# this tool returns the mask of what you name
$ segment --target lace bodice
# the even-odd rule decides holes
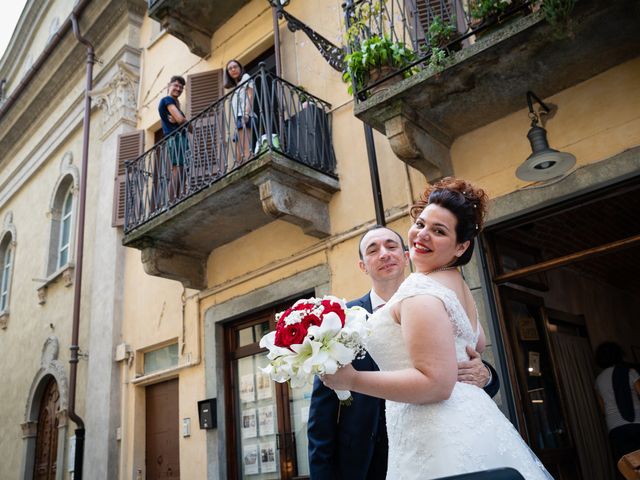
[[[388,339],[398,337],[402,343],[401,327],[392,317],[390,311],[391,307],[404,299],[418,295],[431,295],[441,300],[450,318],[454,333],[457,362],[469,359],[466,350],[466,345],[476,346],[479,335],[479,327],[474,331],[467,315],[455,292],[428,276],[420,273],[413,273],[407,278],[385,306],[381,309],[370,319],[371,325],[376,334],[368,340],[367,348],[382,370],[396,370],[410,367],[412,364],[406,348],[385,348],[389,343]],[[379,346],[386,352],[382,355],[375,355]],[[377,339],[382,340],[382,345],[377,345]]]
[[[425,405],[386,401],[386,418],[389,443],[389,453],[387,479],[414,480],[433,479],[451,475],[503,467],[514,467],[528,480],[547,480],[552,478],[528,447],[513,426],[484,391],[477,387],[457,382],[448,400]],[[454,292],[427,275],[415,273],[408,277],[388,303],[371,317],[372,334],[367,341],[367,349],[382,371],[392,371],[413,367],[402,334],[401,325],[395,322],[391,314],[392,306],[406,298],[418,295],[431,295],[441,300],[447,312],[453,329],[457,362],[468,360],[466,345],[477,346],[479,328],[474,331],[463,307]]]

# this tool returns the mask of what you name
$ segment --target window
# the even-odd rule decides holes
[[[235,386],[227,391],[225,401],[231,412],[226,419],[228,469],[229,478],[258,480],[304,478],[309,476],[307,449],[307,423],[312,386],[292,390],[287,384],[277,384],[259,369],[267,365],[266,350],[259,347],[260,338],[275,326],[275,313],[291,305],[293,300],[229,325],[224,333],[228,360],[225,371],[225,384]]]
[[[13,255],[14,249],[12,236],[10,234],[6,234],[0,243],[0,258],[1,262],[0,283],[0,312],[4,312],[8,311],[13,261]]]
[[[162,370],[177,366],[178,364],[178,344],[176,343],[164,347],[144,353],[144,373],[145,375]]]
[[[57,259],[58,257],[57,267],[61,268],[69,262],[70,254],[69,256],[72,221],[73,194],[72,189],[70,186],[64,198],[62,212],[59,242]]]
[[[58,274],[62,270],[72,266],[73,260],[74,230],[74,219],[76,176],[72,173],[62,175],[58,182],[57,186],[52,195],[49,214],[51,220],[46,271],[47,278]]]

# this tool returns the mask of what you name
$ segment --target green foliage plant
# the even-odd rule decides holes
[[[434,17],[429,27],[428,32],[429,44],[433,47],[442,47],[446,46],[457,32],[456,21],[454,17],[451,21],[445,23],[439,15]]]
[[[407,47],[404,43],[393,41],[387,36],[374,35],[362,41],[360,48],[345,56],[345,61],[347,68],[342,77],[343,81],[349,85],[348,90],[349,94],[353,95],[353,86],[354,82],[357,91],[361,90],[365,87],[370,76],[370,72],[375,69],[387,66],[398,70],[404,68],[417,59],[415,52],[411,49]],[[405,77],[413,74],[413,70],[410,69],[404,73]]]
[[[501,14],[511,7],[512,3],[512,0],[470,0],[469,5],[469,10],[471,17],[477,20],[483,20],[488,18],[497,16]]]
[[[576,0],[543,0],[540,8],[541,8],[547,22],[549,23],[557,37],[562,37],[567,35],[568,27],[571,14],[575,6]]]

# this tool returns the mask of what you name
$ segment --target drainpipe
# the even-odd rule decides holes
[[[85,218],[89,140],[90,126],[91,102],[90,92],[92,88],[93,65],[95,61],[94,48],[90,42],[80,34],[77,16],[74,11],[70,17],[74,34],[77,40],[85,46],[87,50],[85,95],[83,127],[83,144],[82,148],[79,207],[78,216],[78,229],[74,287],[73,315],[72,324],[72,337],[70,349],[69,417],[77,426],[75,433],[76,439],[74,465],[74,480],[82,480],[85,430],[83,419],[75,412],[78,354],[79,349],[78,340],[79,334],[82,278]]]

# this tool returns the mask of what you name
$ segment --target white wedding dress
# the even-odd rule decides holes
[[[553,479],[489,396],[480,388],[468,384],[457,382],[449,399],[438,403],[421,405],[386,401],[386,418],[389,443],[388,479],[396,480],[419,479],[431,479],[452,475],[503,467],[516,468],[526,480]],[[395,322],[390,313],[391,306],[405,298],[425,294],[433,296],[442,301],[449,315],[454,331],[457,362],[469,359],[465,349],[466,345],[477,345],[478,331],[474,332],[467,316],[455,293],[430,277],[419,273],[414,273],[408,277],[388,303],[371,317],[372,333],[367,342],[367,349],[382,371],[389,371],[411,368],[412,364],[404,343],[400,325]]]

